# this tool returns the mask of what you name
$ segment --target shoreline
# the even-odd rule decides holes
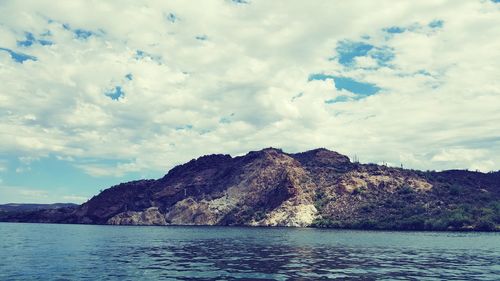
[[[151,224],[151,225],[115,224],[94,224],[72,223],[37,222],[24,222],[4,221],[0,221],[0,223],[23,224],[33,224],[56,225],[76,225],[99,226],[122,227],[183,227],[204,228],[208,227],[219,228],[236,228],[259,229],[305,229],[328,230],[360,231],[363,232],[424,232],[429,233],[433,232],[442,233],[500,233],[500,229],[492,230],[459,229],[402,229],[380,228],[343,228],[323,227],[305,226],[307,227],[289,226],[266,226],[244,225],[224,225],[180,224],[157,225]]]

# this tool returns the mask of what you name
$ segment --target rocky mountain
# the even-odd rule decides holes
[[[293,155],[271,147],[260,151],[253,151],[243,156],[235,157],[228,155],[207,155],[178,166],[169,171],[164,177],[157,180],[142,180],[119,184],[103,191],[79,207],[0,214],[1,221],[134,225],[226,225],[318,227],[377,229],[434,230],[500,230],[500,172],[485,173],[456,170],[439,172],[410,170],[371,164],[353,163],[344,155],[325,149],[317,149]]]

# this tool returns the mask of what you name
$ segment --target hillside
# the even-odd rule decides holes
[[[351,162],[348,157],[325,149],[317,149],[293,155],[272,147],[237,157],[226,155],[207,155],[178,166],[169,171],[167,175],[157,180],[142,180],[119,184],[103,191],[79,207],[25,212],[0,214],[1,221],[139,225],[226,225],[320,227],[374,229],[425,230],[500,230],[500,172],[485,173],[456,170],[437,172],[427,172]]]

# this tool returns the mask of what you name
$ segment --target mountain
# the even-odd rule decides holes
[[[323,148],[295,154],[286,153],[279,149],[269,148],[253,152],[235,158],[228,155],[206,155],[173,168],[162,178],[155,180],[142,180],[119,184],[103,191],[78,207],[33,211],[14,214],[6,213],[0,216],[2,221],[135,225],[226,225],[318,227],[370,229],[431,230],[500,230],[500,172],[488,173],[454,170],[440,172],[411,170],[380,165],[353,163],[348,157]]]

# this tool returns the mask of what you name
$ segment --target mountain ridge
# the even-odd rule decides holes
[[[142,225],[228,225],[318,227],[376,229],[433,230],[500,230],[500,172],[486,173],[452,170],[438,172],[413,170],[353,162],[346,156],[324,148],[320,148],[298,153],[286,153],[276,148],[266,148],[235,157],[225,154],[214,154],[202,156],[172,168],[165,176],[156,180],[141,180],[124,183],[108,188],[78,207],[0,215],[0,221],[41,222],[97,224]]]

